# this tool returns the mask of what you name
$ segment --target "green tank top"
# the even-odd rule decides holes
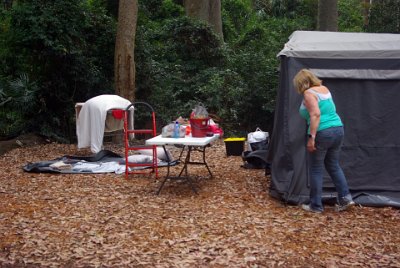
[[[309,89],[310,92],[314,94],[317,98],[320,111],[320,123],[317,131],[333,127],[344,126],[339,116],[336,112],[336,108],[334,103],[332,97],[331,93],[329,92],[325,94]],[[305,106],[303,101],[299,109],[300,115],[307,121],[308,127],[308,134],[310,130],[310,116],[308,111]]]

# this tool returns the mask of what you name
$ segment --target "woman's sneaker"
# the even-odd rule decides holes
[[[352,200],[348,201],[350,200],[343,200],[339,202],[340,203],[336,205],[336,211],[341,212],[339,211],[344,211],[350,208],[355,205],[355,202]]]
[[[322,211],[314,209],[309,205],[311,204],[302,204],[302,206],[301,206],[303,210],[315,213],[322,213]]]

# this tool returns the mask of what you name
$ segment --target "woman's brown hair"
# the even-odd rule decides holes
[[[303,94],[305,90],[306,90],[314,86],[321,86],[322,82],[319,78],[315,76],[312,72],[307,69],[301,69],[296,75],[293,80],[294,85],[299,94]]]

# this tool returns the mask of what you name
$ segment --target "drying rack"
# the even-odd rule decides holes
[[[156,123],[155,114],[154,110],[152,106],[145,102],[133,102],[124,110],[124,133],[125,155],[125,175],[127,179],[130,174],[142,174],[155,173],[156,178],[158,178],[158,170],[157,145],[130,145],[130,136],[137,134],[148,134],[155,138],[156,134]],[[135,111],[138,106],[145,107],[151,114],[151,124],[152,128],[146,129],[134,129],[134,126],[129,127],[129,116],[130,110],[134,109],[133,116],[135,115]],[[152,163],[133,163],[129,162],[129,152],[144,149],[151,149],[152,153]]]

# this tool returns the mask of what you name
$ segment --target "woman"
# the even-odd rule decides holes
[[[308,127],[307,149],[309,153],[311,162],[310,167],[311,186],[310,193],[310,203],[301,205],[303,209],[309,211],[319,213],[323,211],[322,199],[323,177],[323,171],[325,167],[333,182],[338,193],[338,211],[345,210],[355,204],[350,194],[345,176],[339,164],[339,155],[344,136],[344,131],[342,122],[338,114],[330,92],[314,74],[306,69],[301,69],[294,78],[294,85],[298,92],[303,95],[303,101],[300,107],[300,115],[307,121]]]

